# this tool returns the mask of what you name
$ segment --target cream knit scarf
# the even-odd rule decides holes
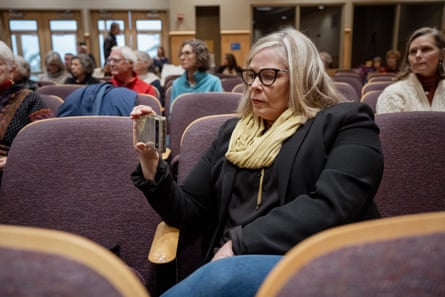
[[[226,156],[229,161],[238,167],[252,169],[258,169],[271,166],[279,152],[284,141],[292,135],[305,121],[305,117],[295,114],[290,108],[283,112],[268,130],[264,132],[265,128],[264,123],[262,119],[254,116],[253,114],[243,118],[238,122],[232,134]]]

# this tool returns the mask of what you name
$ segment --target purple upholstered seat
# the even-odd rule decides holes
[[[41,297],[53,296],[74,297],[99,297],[103,296],[112,297],[118,297],[122,296],[114,287],[96,272],[82,264],[69,258],[42,252],[23,249],[17,249],[0,247],[0,261],[3,265],[0,269],[0,295],[12,297],[26,296]]]
[[[194,120],[200,117],[210,115],[217,114],[234,113],[238,107],[242,94],[229,92],[208,92],[204,93],[186,93],[179,96],[175,99],[171,107],[171,111],[169,123],[170,146],[172,159],[173,158],[180,153],[180,143],[182,135],[186,127]]]
[[[353,86],[349,83],[348,82],[334,81],[334,84],[337,89],[344,98],[345,100],[350,101],[354,101],[356,102],[360,100],[360,96],[358,96],[356,91]]]
[[[425,296],[434,297],[445,296],[445,249],[443,245],[445,238],[445,232],[386,240],[356,245],[339,249],[323,255],[313,260],[294,273],[276,296],[281,297],[301,296],[310,297],[326,297],[331,296],[354,297],[397,296],[412,297]]]
[[[67,232],[42,228],[7,225],[0,225],[0,296],[17,297],[29,296],[36,297],[46,297],[50,296],[65,297],[75,297],[79,296],[86,297],[149,297],[147,290],[141,283],[139,279],[127,265],[110,252],[94,242],[80,236]]]
[[[387,86],[391,85],[394,81],[390,80],[385,80],[387,81],[376,81],[368,82],[364,85],[363,86],[361,92],[361,96],[365,95],[368,92],[375,90],[383,91]]]
[[[371,90],[373,91],[369,91],[361,97],[360,101],[369,105],[375,114],[376,112],[376,105],[379,97],[382,91],[383,90]]]
[[[391,216],[432,211],[445,211],[445,155],[444,151],[445,143],[445,112],[401,112],[399,113],[376,114],[376,122],[381,130],[380,135],[385,161],[383,178],[375,198],[377,205],[383,216]]]
[[[344,225],[323,231],[308,238],[295,246],[279,261],[266,278],[257,292],[256,297],[288,297],[293,296],[316,297],[326,297],[337,296],[348,297],[403,296],[413,297],[422,296],[437,297],[445,295],[445,249],[443,245],[445,238],[445,211],[391,217]]]
[[[52,111],[54,115],[57,115],[57,113],[59,106],[63,104],[63,99],[55,95],[41,94],[40,95],[40,96],[42,99],[47,108],[48,108]]]
[[[231,92],[235,86],[243,82],[240,76],[230,76],[232,77],[227,77],[221,78],[221,83],[224,91],[229,92]]]
[[[25,127],[18,135],[12,144],[4,172],[0,189],[0,223],[51,228],[70,232],[84,236],[116,252],[122,260],[141,274],[153,295],[156,289],[156,280],[153,266],[148,262],[147,257],[154,231],[160,219],[151,208],[142,193],[133,185],[130,175],[139,162],[132,145],[132,122],[128,117],[98,116],[85,116],[48,119],[35,122]]]
[[[363,86],[363,84],[358,74],[348,73],[335,73],[337,74],[332,77],[332,80],[339,82],[344,82],[348,83],[353,87],[356,92],[357,97],[360,98],[361,94],[361,90]]]
[[[181,183],[189,173],[200,157],[210,145],[212,141],[216,138],[218,131],[224,122],[236,116],[235,114],[218,114],[214,115],[204,116],[197,119],[188,125],[184,131],[181,141],[181,152],[184,152],[179,156],[178,175],[178,183]]]
[[[136,102],[135,105],[147,105],[151,107],[157,114],[162,115],[162,107],[161,103],[157,97],[147,94],[138,94],[136,98]]]
[[[181,153],[179,157],[178,174],[178,183],[182,183],[204,152],[209,148],[212,142],[216,137],[219,129],[226,121],[236,116],[235,114],[220,114],[201,117],[191,123],[185,130],[182,138],[181,147]],[[178,250],[177,261],[177,274],[179,279],[183,279],[199,266],[202,264],[204,256],[201,246],[202,237],[196,235],[191,228],[186,230],[181,230],[181,237]]]
[[[58,85],[54,84],[50,84],[48,85],[44,85],[38,88],[37,88],[36,92],[40,94],[55,95],[63,99],[63,100],[68,97],[71,93],[80,88],[82,88],[86,86],[84,85],[70,84]]]

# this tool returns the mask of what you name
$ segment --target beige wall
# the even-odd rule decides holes
[[[319,4],[343,4],[343,8],[341,30],[342,34],[340,42],[340,63],[345,67],[350,66],[350,58],[353,17],[353,7],[357,4],[376,5],[381,4],[422,3],[422,0],[298,0],[181,0],[65,0],[41,0],[37,1],[23,0],[0,0],[0,9],[44,10],[63,9],[77,9],[82,12],[84,23],[84,31],[88,33],[89,23],[89,11],[98,9],[119,10],[162,10],[168,12],[169,20],[169,28],[170,50],[174,53],[178,51],[177,47],[185,37],[191,37],[196,35],[196,23],[195,6],[219,6],[220,12],[221,54],[226,52],[232,38],[236,39],[241,38],[241,45],[243,49],[250,46],[252,11],[252,6],[266,5],[275,6],[292,5],[299,6]],[[445,5],[442,14],[442,25],[440,29],[445,32]],[[443,0],[428,0],[428,3],[443,3]],[[242,62],[245,52],[236,52]],[[184,15],[182,20],[177,19],[178,14]]]

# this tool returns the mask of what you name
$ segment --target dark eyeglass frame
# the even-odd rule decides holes
[[[127,61],[127,59],[121,58],[107,58],[106,62],[108,63],[106,64],[117,64],[115,65],[119,64],[124,61]]]
[[[274,84],[278,76],[279,71],[280,72],[288,72],[288,70],[287,69],[269,68],[264,68],[257,72],[251,69],[242,69],[241,72],[241,77],[243,81],[246,85],[251,86],[257,77],[258,77],[262,85],[266,86],[270,86]],[[269,83],[264,83],[263,79],[262,74],[265,71],[272,71],[274,72],[274,76],[271,82]],[[249,73],[253,74],[253,79],[249,82],[247,81],[245,77],[245,73]]]

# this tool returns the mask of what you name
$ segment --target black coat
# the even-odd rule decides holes
[[[241,242],[232,242],[235,254],[283,254],[302,240],[313,234],[331,227],[378,217],[380,216],[373,199],[380,183],[383,172],[383,158],[379,137],[379,130],[374,122],[372,110],[366,105],[361,103],[342,103],[319,112],[316,117],[307,121],[294,135],[284,142],[275,162],[278,169],[278,192],[281,205],[263,216],[246,225],[241,227]],[[168,224],[175,226],[196,222],[201,225],[212,226],[213,232],[208,249],[207,260],[212,256],[212,249],[220,239],[237,171],[237,167],[227,161],[225,156],[232,131],[238,119],[234,119],[224,124],[212,145],[202,157],[180,187],[174,183],[164,163],[160,165],[154,182],[145,181],[139,167],[133,174],[134,183],[142,190],[153,207]]]

